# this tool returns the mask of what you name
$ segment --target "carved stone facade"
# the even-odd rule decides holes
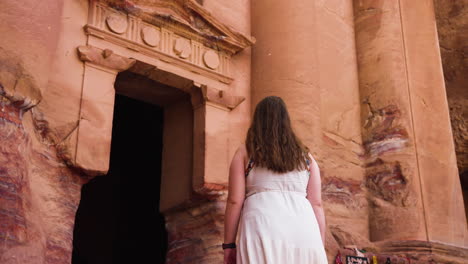
[[[0,263],[71,263],[75,215],[79,206],[82,186],[109,172],[116,94],[160,106],[164,119],[160,164],[159,212],[163,214],[168,235],[166,263],[220,263],[223,254],[218,245],[222,242],[223,218],[229,163],[238,146],[243,143],[254,105],[265,96],[278,95],[284,98],[290,110],[295,128],[319,162],[322,172],[323,194],[328,226],[326,248],[331,263],[339,249],[344,254],[353,254],[346,248],[353,244],[384,261],[389,257],[396,263],[462,263],[468,256],[468,233],[455,153],[457,149],[459,169],[463,173],[463,120],[461,98],[450,96],[462,81],[460,63],[451,63],[451,37],[459,33],[444,29],[454,16],[460,25],[467,22],[458,13],[437,11],[438,39],[433,0],[413,1],[322,1],[293,0],[289,1],[101,0],[45,1],[43,5],[28,1],[3,1],[0,7],[0,71]],[[438,47],[441,38],[442,61]],[[449,106],[454,133],[450,127]],[[444,61],[445,81],[441,68]]]

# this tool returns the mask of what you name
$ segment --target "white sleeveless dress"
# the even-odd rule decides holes
[[[310,202],[306,198],[306,189],[309,177],[307,170],[301,171],[293,171],[286,173],[276,173],[265,168],[253,167],[246,178],[246,194],[239,225],[239,233],[237,245],[237,264],[327,264],[327,258],[322,241],[318,224]]]

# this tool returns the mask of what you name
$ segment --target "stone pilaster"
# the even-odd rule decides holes
[[[237,96],[227,91],[220,90],[204,85],[198,87],[194,86],[191,92],[191,99],[194,115],[194,161],[193,180],[192,184],[195,192],[204,188],[207,183],[212,184],[224,184],[226,181],[226,174],[229,170],[230,158],[226,150],[228,147],[228,124],[229,112],[242,102],[245,98],[241,96]]]
[[[85,65],[80,112],[77,131],[77,140],[75,148],[75,155],[72,161],[73,165],[92,173],[106,173],[109,165],[110,150],[115,93],[114,84],[117,73],[125,70],[132,66],[136,61],[132,59],[125,58],[115,54],[110,49],[102,50],[89,46],[78,46],[79,58],[86,63]]]

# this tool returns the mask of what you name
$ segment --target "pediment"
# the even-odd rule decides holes
[[[253,37],[245,35],[233,29],[221,22],[194,0],[109,0],[104,2],[110,7],[119,11],[138,17],[147,23],[159,26],[170,27],[179,34],[190,39],[195,39],[208,47],[222,50],[228,54],[234,54],[249,46],[253,45],[255,41]]]

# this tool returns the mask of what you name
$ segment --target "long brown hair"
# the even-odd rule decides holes
[[[292,128],[290,119],[286,105],[280,97],[274,96],[268,96],[259,102],[256,107],[252,122],[247,134],[246,143],[246,148],[249,156],[254,162],[256,166],[265,167],[275,172],[282,173],[292,171],[296,169],[301,170],[307,168],[307,160],[309,160],[308,149],[295,134]]]

